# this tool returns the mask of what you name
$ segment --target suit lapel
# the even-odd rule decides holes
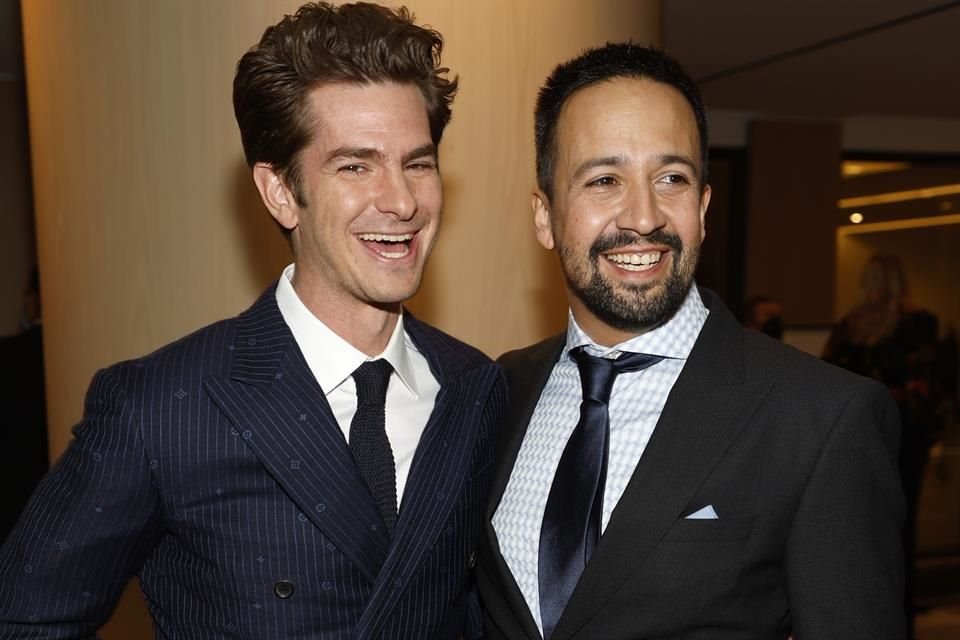
[[[666,532],[678,519],[699,486],[712,470],[768,391],[772,382],[745,384],[741,329],[727,309],[710,292],[700,291],[711,313],[681,374],[671,392],[651,439],[628,484],[595,551],[588,564],[555,631],[552,640],[564,640],[575,635],[637,569]]]
[[[527,637],[536,640],[541,637],[538,627],[514,578],[499,549],[499,544],[492,521],[506,488],[531,418],[554,366],[561,356],[565,342],[565,334],[558,334],[530,348],[514,361],[511,353],[501,359],[507,374],[510,397],[502,442],[497,452],[498,466],[494,478],[484,523],[486,540],[489,545],[496,573],[502,580],[501,586],[517,623]]]
[[[462,356],[455,350],[447,349],[441,338],[407,313],[404,318],[404,328],[427,360],[440,388],[434,407],[417,447],[405,490],[399,516],[389,553],[374,587],[373,593],[355,632],[355,638],[377,638],[389,614],[401,599],[443,530],[453,507],[460,498],[465,480],[470,471],[470,460],[477,446],[478,428],[496,372],[494,365],[467,368]]]
[[[298,506],[301,519],[309,519],[373,581],[379,573],[389,548],[389,540],[380,522],[379,513],[357,468],[340,429],[321,390],[317,384],[280,313],[272,286],[253,307],[238,318],[236,335],[233,346],[234,358],[230,378],[212,377],[204,381],[207,391],[233,425],[232,435],[242,438],[275,480]]]

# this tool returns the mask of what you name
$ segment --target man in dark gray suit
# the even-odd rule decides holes
[[[570,313],[567,333],[502,357],[510,390],[504,449],[494,482],[477,572],[490,638],[520,640],[680,638],[687,639],[894,639],[903,637],[899,531],[905,508],[896,473],[897,411],[885,389],[742,327],[712,292],[692,286],[710,194],[707,178],[707,122],[698,90],[676,63],[661,52],[630,44],[614,44],[590,51],[556,68],[540,92],[536,115],[538,187],[532,198],[538,242],[557,252],[566,281]]]
[[[160,638],[446,639],[477,635],[480,618],[471,573],[490,478],[493,445],[506,393],[501,371],[481,353],[414,319],[401,305],[416,291],[439,225],[442,198],[437,151],[456,87],[439,65],[441,35],[414,24],[411,14],[368,5],[308,4],[265,32],[261,41],[238,62],[233,103],[248,163],[265,206],[290,239],[295,263],[241,316],[211,325],[148,356],[101,370],[90,387],[84,416],[67,451],[41,485],[0,554],[0,638],[88,637],[107,619],[128,579],[138,575]]]

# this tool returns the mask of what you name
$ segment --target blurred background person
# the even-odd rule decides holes
[[[0,502],[0,544],[12,528],[36,485],[48,469],[48,457],[42,339],[40,296],[38,272],[35,267],[30,273],[24,293],[20,322],[20,333],[0,338],[0,363],[4,371],[4,382],[0,386],[0,404],[4,409],[3,425],[0,429],[0,451],[2,455],[2,488]]]
[[[887,386],[897,403],[901,420],[901,440],[899,456],[899,469],[907,506],[903,535],[905,570],[905,606],[907,610],[908,638],[913,638],[913,593],[917,508],[930,449],[944,428],[944,411],[949,397],[942,374],[944,368],[937,358],[940,352],[938,318],[928,311],[915,306],[909,299],[909,288],[899,259],[891,255],[875,254],[869,260],[861,273],[861,302],[844,316],[832,332],[824,349],[823,359],[844,368],[879,381]]]
[[[749,299],[744,306],[741,316],[741,321],[744,327],[763,333],[778,340],[782,339],[784,329],[782,315],[782,310],[780,302],[768,296],[758,295]]]

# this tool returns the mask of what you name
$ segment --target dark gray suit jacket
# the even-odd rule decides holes
[[[434,409],[417,448],[393,538],[386,536],[376,507],[326,401],[280,313],[272,287],[239,318],[219,322],[141,359],[119,364],[97,373],[88,393],[84,420],[74,429],[74,440],[39,488],[0,554],[0,638],[74,638],[89,635],[107,619],[130,576],[138,575],[160,638],[403,639],[460,637],[474,603],[471,570],[491,475],[494,443],[506,397],[501,369],[480,353],[407,315],[404,326],[427,360],[441,387]]]
[[[714,294],[700,290],[711,312],[679,379],[672,390],[653,435],[551,639],[612,640],[649,638],[784,639],[791,629],[797,640],[895,639],[904,637],[899,531],[905,508],[896,469],[898,422],[896,406],[883,386],[826,364],[757,333],[744,331]],[[490,639],[539,639],[536,625],[503,558],[490,520],[504,491],[529,420],[565,340],[562,335],[502,357],[511,394],[502,453],[491,496],[477,575]],[[711,504],[719,516],[718,520],[688,520],[683,517]]]

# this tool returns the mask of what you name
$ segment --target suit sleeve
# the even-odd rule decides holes
[[[88,390],[83,420],[73,429],[74,438],[65,453],[41,482],[18,523],[0,551],[0,638],[82,638],[91,636],[109,618],[126,584],[142,565],[161,535],[161,508],[135,416],[125,398],[116,369],[98,372]]]
[[[795,640],[875,640],[904,638],[903,585],[900,533],[905,507],[896,464],[900,422],[894,402],[885,388],[874,384],[858,389],[831,429],[804,491],[790,531],[785,558]]]

